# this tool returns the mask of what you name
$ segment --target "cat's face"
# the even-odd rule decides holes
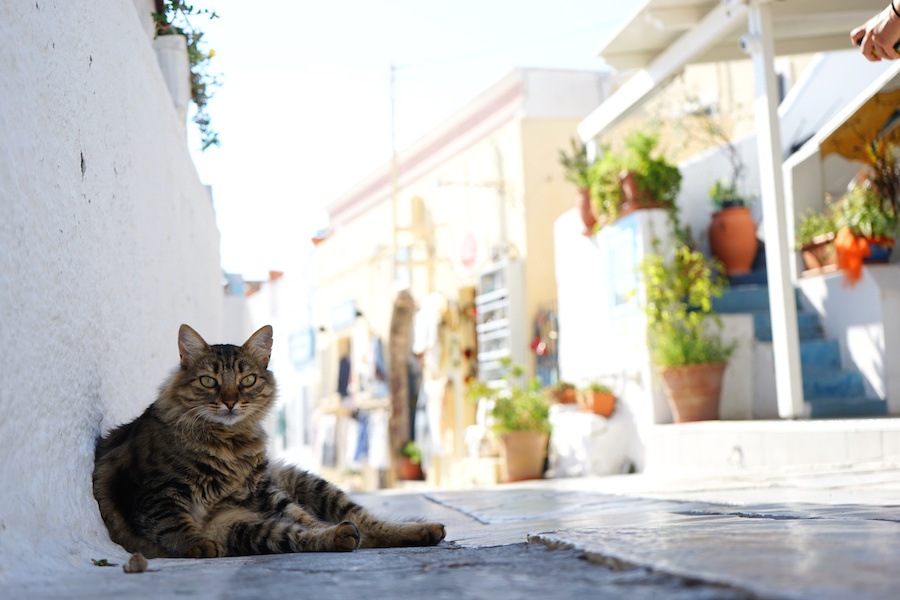
[[[179,350],[181,357],[180,387],[177,400],[184,412],[182,420],[188,422],[200,420],[226,426],[233,426],[241,422],[251,421],[256,422],[264,416],[274,399],[275,385],[271,372],[267,370],[272,344],[272,326],[265,326],[251,336],[242,346],[226,345],[208,345],[190,326],[182,325],[179,331]]]

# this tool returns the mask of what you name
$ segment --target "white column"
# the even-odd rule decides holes
[[[802,417],[803,397],[795,291],[791,277],[792,251],[789,247],[782,166],[781,136],[777,110],[778,102],[778,90],[774,68],[774,49],[771,7],[767,1],[754,0],[751,4],[748,16],[749,35],[745,45],[750,52],[754,67],[756,93],[754,102],[758,148],[758,152],[770,305],[772,324],[777,399],[779,415],[783,418]]]

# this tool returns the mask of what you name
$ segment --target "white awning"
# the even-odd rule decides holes
[[[579,136],[585,141],[593,139],[637,108],[689,64],[747,58],[741,47],[741,38],[746,39],[748,3],[744,0],[646,0],[609,40],[602,45],[597,54],[618,71],[636,70],[626,83],[581,122],[578,129]],[[885,0],[771,0],[772,34],[776,55],[789,55],[850,48],[849,30],[864,22],[885,7]]]

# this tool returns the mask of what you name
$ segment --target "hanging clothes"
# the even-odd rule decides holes
[[[388,374],[385,361],[383,345],[381,338],[377,336],[373,336],[372,341],[372,354],[374,366],[374,380],[372,390],[372,398],[384,398],[388,396],[387,378]]]
[[[343,399],[349,396],[349,391],[351,367],[350,357],[345,355],[340,358],[339,365],[337,391],[340,396]]]

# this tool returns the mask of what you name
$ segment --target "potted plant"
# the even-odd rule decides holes
[[[554,402],[561,404],[577,404],[577,390],[574,384],[564,381],[559,381],[555,384],[554,384],[547,389]]]
[[[723,374],[735,345],[724,344],[720,334],[721,323],[712,307],[712,298],[721,295],[727,283],[718,263],[706,259],[702,254],[685,245],[680,245],[675,249],[673,258],[667,262],[658,252],[648,255],[640,266],[645,290],[644,310],[648,318],[648,338],[653,362],[659,370],[676,423],[691,421],[717,419]]]
[[[590,195],[593,205],[593,211],[597,216],[597,224],[599,228],[612,223],[618,218],[623,200],[624,199],[620,179],[624,164],[621,155],[615,152],[608,146],[603,146],[600,150],[598,157],[589,167],[588,177],[590,188]]]
[[[400,459],[398,465],[398,478],[402,480],[424,480],[424,474],[421,465],[421,451],[415,441],[409,440],[400,448]]]
[[[559,162],[563,167],[566,180],[575,185],[579,192],[579,198],[576,205],[584,226],[583,235],[591,235],[594,231],[597,219],[593,209],[591,198],[590,165],[587,154],[587,148],[579,139],[573,137],[570,141],[570,151],[560,150],[559,155]]]
[[[609,387],[597,382],[593,382],[580,391],[579,400],[580,409],[586,412],[590,412],[605,417],[611,416],[614,411],[616,403],[616,398],[612,391]]]
[[[626,213],[641,208],[661,208],[674,209],[676,199],[680,190],[682,176],[677,166],[669,161],[658,152],[659,138],[658,133],[638,131],[626,138],[623,171],[619,175],[623,198],[622,212]]]
[[[709,191],[709,195],[715,209],[710,222],[709,233],[710,250],[721,261],[727,274],[732,275],[744,274],[749,272],[755,258],[758,246],[756,235],[756,225],[749,210],[748,201],[737,191],[736,175],[731,180],[721,179],[714,182]]]
[[[493,420],[492,430],[500,438],[501,472],[503,481],[507,482],[542,478],[551,428],[549,417],[549,402],[540,380],[535,378],[523,383],[524,369],[507,359],[502,359],[503,375],[503,386],[493,387],[476,379],[470,383],[469,398],[476,400],[484,400],[490,403],[489,413]]]
[[[204,33],[192,21],[193,17],[204,17],[213,20],[220,16],[214,11],[206,8],[197,8],[183,0],[160,0],[156,2],[157,11],[151,13],[155,23],[157,39],[162,39],[166,36],[177,36],[184,39],[186,45],[189,65],[190,97],[196,108],[196,112],[192,120],[197,125],[201,135],[201,150],[220,145],[218,134],[211,126],[207,106],[208,102],[212,97],[214,88],[220,85],[219,79],[209,73],[209,63],[215,54],[214,50],[204,50]]]
[[[852,284],[859,280],[862,275],[862,267],[864,263],[885,263],[889,261],[898,225],[898,214],[893,202],[875,188],[866,184],[856,184],[841,199],[837,205],[836,224],[838,228],[834,242],[839,268],[843,271],[848,282]]]
[[[807,209],[798,222],[795,237],[795,249],[801,253],[802,260],[808,272],[824,272],[836,268],[837,262],[837,257],[834,247],[834,239],[837,228],[834,212],[827,207],[824,212]]]
[[[680,190],[681,174],[677,166],[670,162],[658,152],[659,137],[656,132],[637,131],[626,138],[624,152],[618,153],[607,147],[603,148],[599,158],[590,167],[591,194],[600,226],[611,223],[621,216],[642,208],[667,208],[674,215],[675,201]]]

